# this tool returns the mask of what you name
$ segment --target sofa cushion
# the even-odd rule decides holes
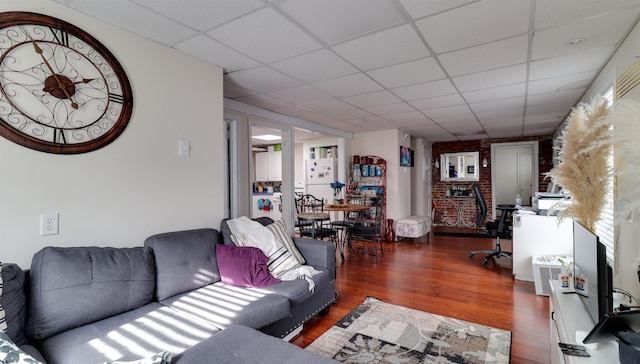
[[[124,361],[131,361],[149,357],[161,351],[168,351],[174,358],[182,352],[192,346],[215,335],[220,329],[194,316],[171,309],[155,301],[140,308],[69,330],[53,336],[40,342],[40,348],[49,364],[84,363],[100,363],[117,360]]]
[[[222,244],[216,244],[218,265],[222,282],[231,285],[246,287],[264,287],[275,284],[280,282],[280,280],[272,276],[267,265],[268,259],[259,248],[251,247],[243,247],[229,246]]]
[[[18,345],[22,345],[26,344],[26,340],[24,336],[24,329],[26,318],[26,297],[24,292],[25,276],[24,272],[18,265],[10,263],[3,263],[1,273],[3,284],[2,292],[0,295],[0,302],[4,310],[5,320],[7,327],[5,331],[12,341]]]
[[[231,364],[276,363],[283,364],[294,364],[303,363],[307,364],[338,363],[337,361],[317,355],[281,340],[244,326],[233,326],[222,331],[211,338],[185,351],[175,364],[200,364],[204,363]]]
[[[260,328],[290,315],[290,302],[286,297],[265,292],[261,292],[248,288],[232,286],[220,282],[165,299],[161,303],[178,311],[187,313],[222,329],[235,324],[240,324],[255,328]]]
[[[278,219],[271,224],[267,225],[267,227],[274,235],[279,242],[282,243],[293,256],[299,264],[303,265],[305,264],[305,260],[301,253],[298,250],[286,227],[285,223],[282,219]]]
[[[143,244],[147,247],[151,247],[155,256],[155,260],[157,276],[156,285],[156,299],[160,301],[174,295],[202,287],[220,280],[220,276],[216,256],[216,245],[219,240],[218,230],[206,228],[157,234],[147,238]]]
[[[231,230],[234,243],[239,246],[251,246],[260,248],[269,259],[268,265],[269,269],[274,276],[281,278],[283,273],[292,269],[299,268],[300,265],[293,255],[282,242],[280,242],[269,228],[244,216],[225,221]]]
[[[226,218],[221,221],[220,228],[220,234],[222,238],[222,243],[226,245],[235,245],[231,237],[232,235],[231,231],[226,221],[230,218]],[[275,221],[268,217],[259,217],[251,219],[260,223],[264,226],[267,226]]]
[[[30,271],[31,285],[31,292],[26,329],[27,338],[36,339],[44,339],[66,330],[91,323],[99,320],[138,308],[152,301],[155,283],[155,267],[151,249],[142,247],[125,248],[74,247],[66,248],[47,247],[34,254]]]
[[[276,284],[261,288],[254,288],[257,292],[281,295],[286,297],[294,303],[302,303],[318,291],[323,289],[332,283],[333,275],[327,268],[315,267],[320,273],[310,277],[314,283],[314,291],[309,291],[309,283],[304,279],[298,279],[287,281],[282,281]]]
[[[129,361],[112,361],[104,364],[171,364],[171,356],[168,352],[164,351],[151,356],[150,357],[137,360]]]

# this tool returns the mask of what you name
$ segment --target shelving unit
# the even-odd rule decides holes
[[[378,156],[372,155],[354,156],[351,163],[346,189],[348,202],[349,196],[357,196],[361,198],[364,194],[366,205],[373,205],[373,200],[378,193],[383,195],[384,203],[382,209],[382,225],[385,226],[386,220],[386,166],[387,168],[386,160]]]

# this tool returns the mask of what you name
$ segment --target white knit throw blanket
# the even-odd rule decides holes
[[[247,246],[258,247],[269,259],[276,252],[286,248],[282,243],[277,240],[275,235],[266,227],[260,223],[245,216],[237,218],[226,220],[231,231],[234,243],[238,246]],[[309,285],[309,291],[313,291],[315,287],[315,283],[311,278],[321,272],[312,267],[307,265],[301,265],[274,275],[281,280],[286,281],[294,280],[298,278],[305,279]]]

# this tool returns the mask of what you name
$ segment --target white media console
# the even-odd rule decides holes
[[[594,325],[591,320],[588,313],[579,298],[576,294],[566,294],[561,292],[559,282],[555,280],[549,280],[551,291],[549,306],[550,311],[551,351],[551,364],[615,364],[619,363],[618,343],[614,341],[604,342],[597,344],[597,349],[586,348],[591,357],[580,357],[564,355],[558,346],[558,342],[577,344],[582,345],[582,342],[576,342],[576,331],[582,331],[584,334],[590,332]]]

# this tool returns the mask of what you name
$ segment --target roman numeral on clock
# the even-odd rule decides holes
[[[69,46],[69,37],[68,33],[60,29],[54,28],[50,28],[51,31],[54,37],[56,42],[64,46]]]
[[[54,129],[53,141],[54,143],[63,144],[67,144],[66,137],[63,130],[59,129]]]
[[[112,93],[109,93],[109,95],[110,101],[122,104],[123,102],[123,96],[121,95],[116,94]]]

